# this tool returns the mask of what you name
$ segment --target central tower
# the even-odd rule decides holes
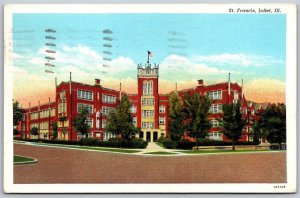
[[[149,62],[143,66],[139,63],[137,68],[138,72],[137,76],[138,82],[138,105],[137,112],[138,116],[137,124],[141,129],[143,133],[143,138],[148,141],[155,141],[158,139],[159,125],[159,100],[158,89],[159,67],[158,63],[153,65],[153,68]]]

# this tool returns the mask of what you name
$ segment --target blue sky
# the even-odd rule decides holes
[[[15,56],[14,65],[19,72],[25,72],[29,75],[36,75],[46,81],[53,80],[53,76],[57,76],[62,80],[66,79],[68,71],[72,71],[75,79],[90,82],[89,76],[98,77],[107,81],[118,81],[134,83],[136,78],[136,64],[147,62],[147,50],[154,52],[150,62],[160,64],[160,80],[164,83],[172,84],[177,81],[190,86],[192,80],[203,78],[205,82],[212,83],[226,80],[228,72],[232,72],[232,79],[239,82],[243,78],[248,86],[255,81],[265,80],[271,85],[278,84],[281,88],[285,85],[286,33],[286,20],[285,15],[233,14],[13,14],[13,43]],[[45,49],[50,49],[45,46],[45,35],[53,35],[44,33],[48,27],[58,31],[54,34],[56,47],[51,47],[58,52],[54,55],[56,60],[51,62],[57,66],[52,69],[56,74],[45,73]],[[105,29],[111,30],[113,34],[102,34]],[[111,37],[113,41],[105,41],[102,37]],[[105,48],[102,44],[110,44],[112,48]],[[110,51],[110,55],[103,53],[103,51]],[[108,58],[112,61],[104,61],[103,58]],[[109,65],[109,67],[103,67],[103,63]]]

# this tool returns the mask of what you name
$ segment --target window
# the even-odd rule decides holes
[[[33,120],[38,119],[38,112],[35,112],[30,114],[30,119]]]
[[[80,113],[82,109],[82,108],[86,108],[86,109],[88,113],[89,114],[93,114],[93,105],[85,104],[78,103],[77,106],[77,112]]]
[[[239,94],[238,91],[234,91],[234,96],[233,103],[237,103],[239,98]]]
[[[154,104],[154,99],[152,98],[143,98],[142,101],[142,105],[145,106],[153,106]]]
[[[143,95],[152,95],[153,93],[153,81],[143,81]]]
[[[110,132],[107,132],[103,133],[103,140],[107,140],[106,141],[111,138],[114,138],[115,136],[115,134]]]
[[[219,125],[219,121],[218,120],[214,118],[215,119],[210,120],[210,122],[213,128],[214,127],[218,127]]]
[[[212,104],[210,108],[209,112],[214,114],[217,113],[222,113],[222,105],[220,104]]]
[[[93,127],[93,119],[87,118],[86,122],[92,129]]]
[[[102,97],[102,102],[105,103],[115,103],[116,101],[116,96],[103,94]]]
[[[79,99],[88,100],[92,101],[93,99],[93,93],[90,91],[78,90],[77,93],[77,98]]]
[[[154,110],[142,110],[142,117],[152,117],[150,118],[154,117]]]
[[[66,92],[65,91],[61,91],[60,94],[60,99],[65,99],[66,97]]]
[[[142,128],[154,128],[154,123],[152,122],[142,122]]]
[[[165,117],[159,117],[159,124],[165,124]]]
[[[66,102],[62,102],[58,104],[58,113],[65,113],[67,110],[67,106]]]
[[[137,117],[135,115],[132,119],[132,122],[135,126],[137,123]]]
[[[162,104],[159,108],[159,113],[165,113],[165,106],[163,105]]]
[[[207,135],[209,135],[209,139],[218,140],[222,140],[222,133],[218,132],[211,132]]]
[[[102,128],[106,128],[106,120],[104,119],[102,119]]]
[[[51,110],[50,116],[53,117],[55,116],[55,109],[53,107]]]
[[[132,113],[136,113],[136,106],[132,105],[130,108],[130,112]]]
[[[102,106],[102,113],[103,115],[108,116],[111,111],[114,111],[114,108],[112,107]]]
[[[207,92],[207,96],[211,99],[214,100],[218,100],[222,99],[222,91],[220,90],[216,91]]]

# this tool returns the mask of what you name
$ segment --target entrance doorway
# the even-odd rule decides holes
[[[146,141],[150,142],[151,140],[151,132],[147,132],[146,135]]]
[[[153,142],[156,142],[158,139],[158,132],[155,131],[153,134]]]
[[[140,132],[139,134],[139,138],[143,139],[144,137],[144,132]]]

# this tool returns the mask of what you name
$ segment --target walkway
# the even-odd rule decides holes
[[[163,148],[155,143],[156,142],[148,142],[148,145],[146,149],[142,149],[141,152],[135,154],[142,154],[156,152],[169,152],[176,153],[178,155],[184,155],[184,153],[178,152],[177,152],[173,149],[167,149]]]

